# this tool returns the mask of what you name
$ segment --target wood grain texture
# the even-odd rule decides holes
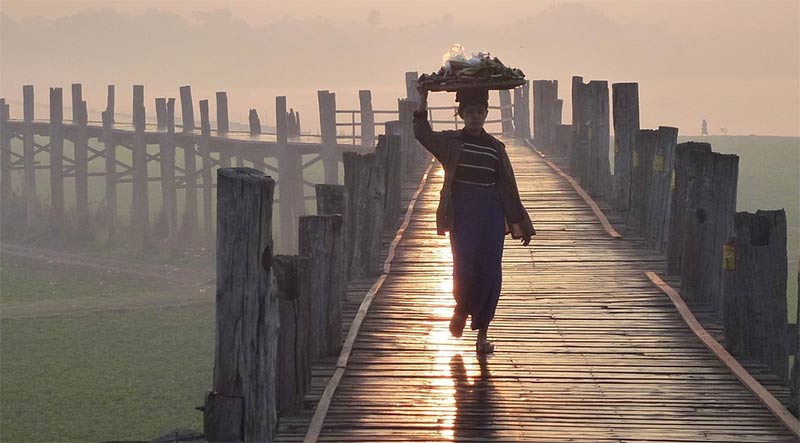
[[[276,402],[276,363],[278,340],[279,310],[277,292],[272,269],[272,216],[274,181],[262,173],[249,168],[222,168],[217,171],[217,265],[215,361],[212,392],[220,395],[209,395],[205,413],[205,423],[220,423],[216,428],[204,427],[210,441],[220,441],[217,435],[227,435],[228,429],[241,423],[243,441],[271,441],[277,425]],[[212,404],[228,397],[240,398],[243,403],[241,415],[221,421],[210,415],[214,410],[226,415],[227,407]]]
[[[792,441],[795,437],[693,334],[672,304],[647,278],[644,271],[664,271],[664,256],[645,249],[642,238],[610,239],[587,203],[540,156],[532,156],[528,148],[509,141],[508,146],[524,202],[538,227],[532,250],[509,240],[505,247],[503,293],[490,333],[498,350],[485,361],[474,356],[474,332],[453,340],[447,326],[453,306],[448,238],[435,235],[434,213],[443,178],[438,169],[431,173],[394,255],[390,273],[374,298],[350,353],[346,368],[328,372],[340,379],[319,436],[319,441],[727,441]],[[280,441],[299,441],[305,439],[300,420],[283,425]]]

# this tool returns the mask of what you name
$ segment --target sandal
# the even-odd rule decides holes
[[[486,354],[493,353],[494,349],[494,346],[492,342],[486,339],[482,340],[479,339],[476,343],[476,352],[479,354]]]
[[[451,319],[449,327],[451,333],[453,337],[459,338],[462,336],[464,328],[466,323],[467,315],[459,315],[455,313]]]

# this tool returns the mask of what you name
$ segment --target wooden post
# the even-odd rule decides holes
[[[258,135],[262,133],[260,121],[256,109],[249,109],[249,117],[250,135]]]
[[[658,133],[656,130],[642,129],[636,132],[632,155],[631,196],[630,209],[627,215],[627,226],[643,234],[644,230],[643,225],[647,216],[647,199],[652,166],[658,141]]]
[[[57,236],[63,235],[65,224],[65,206],[63,153],[64,145],[63,106],[63,93],[62,88],[50,88],[50,166],[49,170],[50,176],[51,214],[50,220],[51,232]]]
[[[115,122],[115,85],[107,85],[107,106],[104,114],[101,114],[104,122],[108,122],[109,126],[113,126]]]
[[[544,120],[544,114],[550,109],[547,109],[549,104],[544,101],[544,91],[546,80],[534,80],[533,83],[533,143],[539,150],[549,149],[544,140],[545,136]]]
[[[405,73],[406,93],[407,91],[406,98],[410,101],[417,102],[418,104],[420,98],[419,93],[417,90],[417,81],[419,77],[418,73],[415,71],[410,71]]]
[[[371,90],[360,90],[359,93],[360,106],[361,144],[363,146],[375,146],[375,122],[372,101]]]
[[[614,208],[619,211],[628,211],[630,207],[631,167],[631,159],[636,133],[640,128],[639,116],[638,83],[616,83],[612,85],[613,106],[614,144],[614,172],[612,184],[612,203]]]
[[[402,178],[400,167],[401,146],[401,140],[400,136],[392,134],[390,127],[390,122],[386,122],[386,135],[382,136],[385,139],[383,152],[379,154],[382,159],[385,175],[385,195],[384,218],[384,228],[393,230],[399,221],[402,210],[401,204]]]
[[[192,132],[194,129],[194,120],[193,105],[191,89],[189,85],[180,87],[180,95],[182,114],[182,132]]]
[[[144,101],[144,85],[133,85],[133,111],[134,137],[132,157],[133,193],[130,222],[135,241],[142,247],[146,247],[149,243],[149,209],[148,186],[147,153],[147,146],[145,136],[146,123]]]
[[[293,108],[290,108],[288,114],[288,135],[289,139],[295,139],[298,135],[296,116]]]
[[[590,81],[587,86],[589,97],[590,120],[589,145],[589,157],[588,170],[586,174],[586,189],[593,197],[601,197],[609,194],[611,181],[609,155],[610,132],[609,127],[609,108],[608,104],[609,98],[608,85],[606,81]]]
[[[572,127],[570,165],[571,175],[577,179],[582,185],[586,185],[585,172],[588,164],[589,146],[589,129],[588,122],[590,117],[589,112],[589,96],[587,87],[583,82],[583,78],[579,76],[572,76]]]
[[[519,109],[521,113],[521,117],[519,120],[521,127],[519,132],[520,136],[526,139],[531,139],[531,115],[530,106],[531,102],[530,91],[530,81],[526,81],[526,83],[519,88],[520,93],[519,98]]]
[[[795,334],[795,348],[794,361],[789,384],[793,400],[791,403],[795,417],[800,417],[800,260],[799,258],[797,268],[797,299],[796,323],[794,324]]]
[[[690,153],[689,162],[700,162],[701,165],[689,167],[700,172],[698,176],[690,177],[687,187],[686,213],[684,220],[685,228],[682,249],[680,294],[687,302],[707,304],[717,312],[720,306],[722,270],[721,266],[723,245],[734,233],[733,223],[736,206],[736,194],[738,178],[738,156],[713,153]]]
[[[666,252],[667,268],[668,274],[677,275],[681,268],[682,249],[685,227],[684,222],[686,215],[686,198],[687,188],[690,177],[697,177],[702,171],[695,169],[701,165],[697,162],[689,162],[689,156],[691,152],[711,153],[711,145],[707,143],[695,142],[687,142],[676,145],[676,159],[671,182],[672,193],[671,197],[669,229],[669,234]]]
[[[515,136],[527,139],[529,139],[531,134],[530,127],[530,111],[529,82],[526,82],[525,85],[518,87],[514,89],[514,103],[513,107]]]
[[[569,160],[571,149],[571,141],[572,125],[568,124],[560,124],[556,129],[556,137],[554,149],[556,153],[560,156],[565,157]]]
[[[337,355],[341,346],[341,327],[342,305],[345,289],[342,220],[342,215],[300,216],[299,225],[299,255],[309,258],[309,275],[314,276],[310,281],[310,341],[310,359]]]
[[[337,149],[336,113],[335,94],[327,91],[318,91],[318,95],[321,135],[322,139],[322,150],[320,154],[322,158],[325,178],[324,179],[326,184],[338,184],[339,180],[339,162],[341,158],[341,154]]]
[[[346,280],[349,280],[350,273],[349,269],[353,250],[352,234],[352,224],[349,219],[350,198],[344,185],[339,185],[317,184],[315,188],[317,211],[317,215],[342,215],[343,255],[343,272],[345,272]]]
[[[85,241],[90,238],[92,230],[89,209],[88,178],[88,134],[87,130],[88,120],[86,113],[86,103],[82,98],[82,84],[72,84],[72,104],[74,132],[73,144],[74,148],[74,169],[76,200],[77,225],[79,239]]]
[[[278,417],[283,417],[295,414],[301,411],[304,397],[311,387],[311,370],[309,358],[309,331],[312,326],[309,321],[310,311],[310,283],[313,277],[309,272],[309,261],[308,257],[277,255],[274,259],[274,270],[277,286],[280,292],[279,304],[280,316],[276,385]]]
[[[276,369],[279,316],[278,296],[272,269],[273,252],[271,227],[274,180],[250,168],[227,168],[218,170],[217,177],[218,188],[217,237],[216,343],[213,388],[206,398],[204,414],[204,432],[208,441],[272,441],[277,424],[276,403]]]
[[[37,218],[36,213],[37,202],[35,172],[35,160],[34,129],[33,125],[34,117],[34,90],[33,85],[23,85],[23,114],[24,118],[23,131],[23,153],[24,157],[23,162],[24,177],[23,182],[23,193],[26,211],[26,226],[30,228]]]
[[[675,161],[675,149],[677,142],[678,128],[660,126],[657,133],[656,147],[648,181],[647,196],[647,202],[644,227],[645,246],[664,252],[667,246],[669,231],[667,222],[670,218],[671,190],[671,179]]]
[[[229,130],[228,105],[227,96],[226,92],[216,92],[216,107],[217,129],[218,135],[225,136]],[[233,156],[231,148],[232,144],[221,142],[216,142],[219,147],[220,167],[225,168],[231,166],[231,160]]]
[[[159,133],[159,146],[161,157],[160,166],[161,170],[162,214],[160,218],[164,225],[167,241],[173,253],[177,245],[178,228],[177,211],[177,191],[175,177],[175,143],[174,139],[175,125],[174,111],[175,99],[171,97],[168,102],[163,98],[158,98],[156,102],[157,111],[159,111],[159,126],[164,128]]]
[[[108,85],[107,109],[102,113],[103,128],[102,137],[104,145],[105,159],[105,200],[104,204],[105,208],[104,221],[108,234],[108,238],[112,241],[116,239],[117,235],[117,219],[118,209],[117,186],[116,155],[116,141],[113,135],[113,130],[115,110],[115,89],[114,85]]]
[[[210,135],[211,129],[209,113],[209,105],[208,100],[202,100],[199,102],[201,118],[201,137],[198,148],[201,156],[203,205],[203,236],[207,244],[215,244],[212,240],[214,236],[213,205],[213,179],[210,150]],[[192,216],[192,225],[193,230],[197,227],[197,209],[198,205],[197,188],[197,180],[194,178],[191,181],[187,180],[187,194],[186,217]],[[193,149],[191,155],[192,158],[191,163],[194,177],[194,163],[197,161]],[[189,173],[189,161],[187,156],[187,176]],[[192,189],[188,188],[191,183]]]
[[[344,152],[345,185],[351,202],[348,218],[352,221],[350,240],[353,244],[353,253],[349,267],[352,279],[374,275],[378,272],[378,261],[383,224],[383,214],[385,202],[385,173],[382,165],[378,164],[376,154],[360,154],[353,152]]]
[[[297,230],[297,222],[299,217],[303,215],[301,205],[304,206],[302,182],[302,165],[298,155],[290,151],[288,144],[288,125],[285,96],[278,96],[276,100],[276,126],[278,150],[279,189],[280,235],[282,250],[286,253],[292,253],[297,251],[296,238],[294,234]]]
[[[8,121],[10,117],[9,107],[4,98],[0,98],[0,211],[4,214],[8,214],[8,210],[11,197],[13,193],[11,185],[11,145],[10,147],[11,134],[8,128]],[[6,225],[5,221],[2,225]]]
[[[344,185],[337,185],[317,184],[315,186],[317,210],[317,215],[334,215],[338,214],[343,216],[343,226],[348,227],[347,216],[347,210],[349,203],[348,195]]]
[[[216,109],[217,115],[217,129],[219,133],[223,134],[229,131],[228,104],[227,96],[226,92],[219,91],[221,92],[216,92],[216,103],[217,105]]]
[[[754,214],[743,212],[736,213],[734,219],[735,238],[723,245],[722,264],[724,279],[724,294],[722,298],[722,314],[726,347],[735,357],[763,362],[786,384],[788,380],[789,337],[787,333],[787,316],[788,312],[786,292],[787,274],[787,227],[785,210],[758,211]]]
[[[514,133],[513,114],[511,98],[511,94],[509,90],[500,90],[499,95],[501,118],[502,132],[504,136],[512,136]]]
[[[552,151],[555,144],[556,132],[556,128],[561,122],[561,113],[560,102],[557,97],[558,85],[557,80],[537,80],[533,82],[534,108],[533,118],[534,126],[534,143],[538,148]]]
[[[398,101],[401,144],[401,173],[403,177],[412,171],[418,161],[420,161],[420,156],[424,150],[418,143],[413,132],[413,113],[418,107],[418,103],[402,99]]]

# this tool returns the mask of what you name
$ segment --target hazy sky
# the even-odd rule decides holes
[[[570,77],[640,82],[642,127],[678,126],[683,134],[698,134],[701,120],[705,117],[713,134],[723,127],[736,134],[800,135],[800,1],[631,1],[587,0],[581,2],[464,0],[456,2],[407,0],[337,1],[232,1],[84,0],[80,1],[0,0],[0,96],[6,97],[18,114],[23,83],[36,85],[37,117],[46,117],[47,86],[64,86],[67,104],[69,83],[82,81],[91,112],[104,106],[106,84],[117,84],[119,113],[127,112],[131,84],[144,84],[149,109],[155,96],[176,96],[179,85],[192,84],[197,98],[212,98],[214,91],[228,90],[232,118],[246,120],[247,109],[256,108],[270,116],[275,95],[288,95],[289,103],[305,113],[308,130],[316,127],[316,89],[337,91],[337,102],[346,107],[357,104],[357,89],[373,89],[375,109],[391,108],[403,90],[403,71],[429,72],[437,69],[440,57],[451,43],[461,42],[470,50],[488,50],[508,64],[523,69],[529,79],[555,79],[560,81],[559,96],[570,102]],[[452,97],[436,95],[438,102],[450,102]],[[567,103],[563,119],[568,123],[571,113]]]

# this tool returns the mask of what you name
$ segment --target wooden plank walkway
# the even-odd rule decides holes
[[[665,270],[662,256],[647,250],[637,238],[610,239],[591,210],[569,184],[526,147],[509,141],[509,150],[526,207],[530,210],[538,233],[529,249],[508,238],[505,250],[503,292],[490,333],[497,347],[495,354],[480,360],[474,352],[474,333],[468,331],[461,340],[450,337],[447,324],[454,304],[451,293],[451,257],[448,239],[435,234],[434,215],[443,176],[437,168],[424,187],[393,262],[389,276],[371,306],[325,420],[319,441],[714,441],[789,442],[797,440],[690,331],[668,298],[650,283],[644,272]]]

